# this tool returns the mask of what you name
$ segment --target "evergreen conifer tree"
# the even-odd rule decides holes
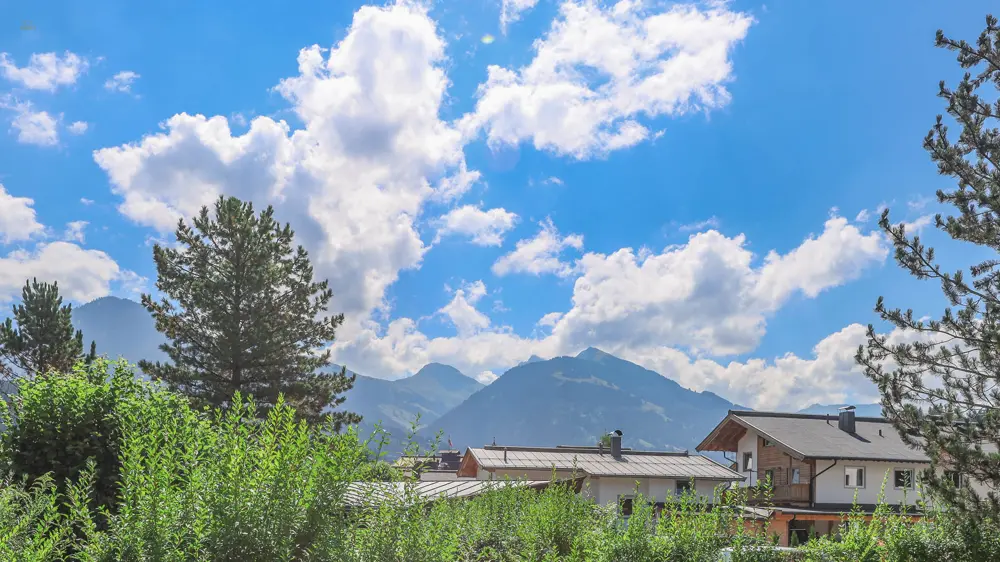
[[[160,347],[171,360],[167,363],[140,361],[140,367],[148,374],[193,399],[196,404],[226,407],[237,392],[245,396],[252,395],[264,415],[276,402],[280,393],[306,420],[319,421],[325,408],[343,404],[343,394],[353,386],[354,376],[348,377],[346,371],[324,372],[331,362],[328,348],[344,315],[324,316],[332,297],[327,281],[315,282],[308,254],[301,246],[293,247],[293,230],[276,222],[270,206],[257,216],[251,204],[232,198],[219,198],[214,207],[214,217],[205,206],[190,226],[181,220],[176,231],[177,247],[154,246],[154,258],[158,275],[156,287],[166,296],[157,302],[149,295],[143,295],[141,300],[168,341]],[[333,414],[335,425],[360,422],[360,417],[346,411]]]
[[[21,303],[12,307],[13,318],[8,318],[0,327],[0,352],[9,366],[14,368],[11,373],[30,376],[45,374],[51,371],[69,372],[77,361],[88,359],[83,355],[83,336],[81,331],[75,330],[72,324],[72,304],[64,305],[56,283],[49,284],[32,279],[26,283],[22,291]],[[95,354],[96,347],[92,341],[90,353]]]
[[[995,17],[987,16],[986,28],[974,45],[951,39],[938,30],[936,45],[954,51],[962,68],[971,69],[953,90],[941,82],[939,96],[946,101],[946,112],[960,129],[958,136],[952,134],[941,115],[923,142],[941,174],[953,178],[956,188],[937,191],[938,202],[954,206],[953,215],[935,217],[936,227],[955,240],[976,248],[970,255],[988,256],[982,261],[950,274],[937,260],[933,249],[925,246],[919,236],[909,236],[903,225],[890,224],[888,211],[883,212],[879,223],[893,244],[897,262],[916,278],[938,282],[949,304],[939,320],[922,320],[911,310],[889,309],[880,296],[875,307],[880,317],[900,330],[891,338],[868,326],[868,344],[860,347],[856,358],[869,378],[879,385],[884,412],[908,443],[927,452],[934,466],[923,475],[923,483],[943,502],[977,518],[991,517],[994,523],[1000,520],[1000,361],[1000,193],[1000,99],[1000,28]],[[980,495],[966,485],[954,486],[963,479],[980,481],[987,491]],[[942,471],[954,470],[960,478]]]

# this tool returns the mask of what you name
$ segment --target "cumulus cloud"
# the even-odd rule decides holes
[[[569,0],[561,4],[560,14],[543,38],[536,40],[534,58],[525,67],[514,69],[490,65],[486,82],[480,85],[475,112],[462,119],[464,133],[472,135],[484,130],[490,145],[514,144],[530,140],[536,148],[583,159],[631,146],[650,137],[650,130],[638,120],[677,115],[722,107],[730,97],[724,85],[732,78],[731,48],[744,38],[753,20],[748,14],[729,11],[723,3],[706,9],[692,4],[673,6],[662,11],[650,12],[642,2],[624,0],[604,8],[591,0]]]
[[[83,228],[88,224],[82,220],[68,223],[64,235],[65,241],[45,242],[47,228],[37,220],[32,199],[27,197],[13,197],[0,183],[0,243],[7,245],[14,243],[28,243],[0,255],[0,304],[11,302],[19,296],[26,279],[37,278],[43,281],[60,283],[60,293],[70,301],[86,302],[110,293],[113,285],[125,283],[135,273],[120,268],[116,262],[103,251],[83,248]]]
[[[34,111],[32,103],[25,101],[16,101],[8,96],[0,101],[0,108],[12,111],[14,116],[11,122],[11,132],[16,132],[18,143],[41,146],[54,146],[58,144],[58,130],[59,118],[53,116],[46,111]]]
[[[94,158],[109,177],[113,190],[121,199],[119,211],[136,222],[169,233],[179,218],[190,216],[222,194],[237,196],[261,206],[272,203],[279,219],[294,224],[298,239],[309,251],[318,276],[329,279],[336,292],[332,308],[349,316],[339,335],[349,337],[373,311],[385,308],[384,292],[402,270],[419,266],[427,247],[415,227],[427,201],[453,199],[478,179],[478,172],[465,167],[462,133],[440,116],[448,84],[444,43],[425,7],[409,1],[383,7],[366,6],[358,10],[344,39],[331,48],[306,47],[298,54],[298,74],[280,81],[275,88],[304,124],[294,132],[287,123],[257,116],[243,135],[233,135],[226,117],[179,114],[166,120],[161,131],[129,144],[95,151]]]
[[[72,134],[76,135],[80,135],[84,133],[88,130],[89,126],[87,122],[81,121],[75,121],[66,128]]]
[[[455,298],[469,321],[463,335],[431,338],[421,332],[414,321],[404,318],[394,320],[384,329],[370,321],[356,337],[335,343],[335,355],[360,371],[389,377],[411,372],[431,361],[450,363],[467,373],[500,372],[533,356],[547,357],[574,354],[591,345],[644,365],[693,388],[717,391],[728,398],[753,407],[792,407],[818,401],[838,401],[863,382],[853,366],[853,355],[864,334],[861,326],[852,326],[823,340],[813,349],[813,357],[803,358],[790,354],[768,360],[720,363],[710,357],[751,352],[765,333],[767,318],[795,293],[810,299],[859,275],[864,268],[883,262],[888,252],[879,232],[862,232],[837,216],[826,221],[821,235],[808,237],[797,247],[785,253],[770,252],[758,265],[743,236],[727,237],[713,230],[692,235],[685,244],[670,246],[659,252],[624,249],[609,254],[587,253],[575,263],[576,278],[569,310],[546,313],[536,324],[547,331],[538,337],[523,337],[493,323],[476,308],[476,300]],[[776,384],[762,392],[763,380],[796,380],[802,384]],[[822,259],[805,259],[811,253]]]
[[[505,34],[508,25],[520,19],[520,14],[532,8],[537,4],[538,0],[502,0],[501,9],[501,14],[500,21],[501,29]]]
[[[73,221],[66,224],[66,228],[63,235],[63,239],[67,241],[75,241],[81,243],[85,242],[85,235],[84,230],[89,223],[86,221]]]
[[[126,93],[130,93],[133,84],[141,75],[132,71],[120,71],[104,82],[104,87],[107,91]]]
[[[114,260],[103,251],[82,248],[75,244],[62,241],[40,244],[32,250],[14,250],[0,258],[0,302],[9,302],[19,295],[26,279],[36,278],[49,282],[58,281],[61,295],[72,301],[85,302],[110,294],[112,284],[120,278],[122,271]]]
[[[438,228],[437,239],[450,234],[463,235],[469,237],[473,244],[484,246],[498,246],[502,244],[505,234],[516,224],[517,215],[502,208],[496,208],[484,211],[480,207],[472,205],[465,205],[451,210],[436,221]]]
[[[437,312],[448,317],[460,336],[468,336],[490,327],[490,318],[476,309],[474,305],[486,295],[486,287],[482,281],[476,281],[455,291],[452,300]]]
[[[38,222],[34,208],[34,200],[27,197],[16,197],[8,193],[4,185],[0,183],[0,240],[5,244],[27,240],[44,232],[44,226]]]
[[[13,59],[6,53],[0,53],[0,71],[6,79],[28,89],[54,91],[61,86],[73,85],[77,80],[88,69],[88,62],[83,58],[71,52],[67,51],[61,56],[54,52],[32,54],[26,66],[18,67]]]
[[[583,250],[583,236],[576,234],[561,236],[550,218],[539,223],[541,228],[535,237],[518,241],[513,251],[501,257],[493,264],[492,269],[496,275],[502,276],[514,273],[527,273],[537,275],[550,273],[562,277],[570,276],[573,272],[572,264],[561,259],[561,254],[568,249]]]

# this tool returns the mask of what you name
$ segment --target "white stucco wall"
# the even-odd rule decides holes
[[[742,485],[747,486],[752,486],[756,484],[756,471],[759,460],[757,447],[758,441],[758,437],[757,433],[751,430],[747,430],[746,434],[739,440],[736,458],[737,470],[742,475],[746,477]],[[753,465],[751,471],[743,471],[743,454],[750,451],[753,455]]]
[[[876,504],[883,489],[883,479],[885,479],[884,502],[894,504],[914,504],[920,499],[916,487],[904,490],[893,488],[892,471],[897,468],[914,470],[916,475],[927,466],[915,463],[882,463],[849,461],[839,460],[834,466],[832,461],[817,461],[816,503],[836,503],[849,504],[854,501],[856,491],[858,504]],[[865,467],[865,482],[863,488],[847,488],[845,484],[845,467]]]

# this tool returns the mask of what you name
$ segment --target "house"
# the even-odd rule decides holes
[[[350,509],[377,506],[384,501],[429,503],[442,498],[453,499],[468,499],[488,491],[512,487],[525,487],[537,490],[543,490],[551,484],[551,480],[537,481],[504,481],[500,482],[482,481],[468,478],[443,481],[425,481],[421,480],[409,482],[353,482],[349,484],[345,494],[345,505]],[[581,482],[574,483],[579,491]]]
[[[569,446],[544,447],[502,446],[495,445],[467,449],[457,472],[459,478],[473,478],[479,480],[506,480],[549,481],[554,475],[557,479],[582,478],[587,487],[587,492],[596,502],[604,504],[619,502],[626,516],[631,510],[631,501],[637,491],[650,500],[677,496],[692,488],[699,497],[711,500],[719,487],[725,487],[747,478],[704,456],[680,452],[642,451],[621,447],[622,432],[616,431],[610,435],[611,447]]]
[[[857,417],[853,407],[844,407],[837,416],[747,411],[731,411],[695,449],[699,451],[716,451],[732,454],[742,485],[753,486],[762,482],[770,482],[772,495],[769,508],[753,508],[755,517],[765,512],[786,542],[792,533],[804,539],[810,531],[825,535],[836,530],[843,514],[850,511],[855,501],[862,510],[870,513],[878,502],[884,486],[884,502],[896,506],[907,506],[909,512],[919,516],[912,506],[921,499],[916,488],[919,472],[929,466],[930,459],[922,452],[907,445],[885,418]],[[963,475],[951,473],[954,482],[961,482]]]
[[[457,478],[457,472],[462,456],[459,450],[448,449],[440,451],[432,455],[422,455],[418,456],[406,455],[401,456],[394,462],[394,466],[402,471],[405,477],[415,476],[420,480],[453,480]]]

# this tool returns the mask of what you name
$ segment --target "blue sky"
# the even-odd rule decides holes
[[[487,382],[532,354],[555,357],[595,345],[696,388],[761,408],[798,408],[813,402],[870,401],[876,396],[851,361],[878,294],[923,314],[936,314],[943,303],[935,287],[909,279],[895,264],[873,222],[883,204],[895,219],[924,225],[936,206],[929,198],[949,181],[939,177],[920,143],[943,105],[936,95],[938,80],[956,81],[961,72],[950,53],[933,47],[935,29],[972,40],[982,28],[988,2],[938,3],[741,2],[696,4],[629,1],[473,0],[466,2],[351,3],[257,2],[234,5],[53,2],[44,9],[15,6],[0,30],[0,245],[0,304],[14,300],[26,275],[55,279],[77,303],[110,293],[133,298],[155,281],[150,244],[169,241],[173,223],[224,193],[275,206],[280,219],[291,222],[348,317],[334,348],[336,359],[365,374],[395,379],[437,360]],[[944,244],[949,268],[973,258],[968,249]]]

